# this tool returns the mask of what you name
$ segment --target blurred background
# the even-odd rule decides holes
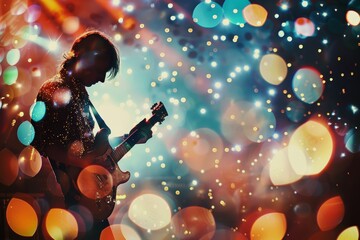
[[[359,239],[360,140],[359,125],[359,66],[360,2],[356,0],[346,1],[291,0],[265,1],[234,0],[198,1],[164,0],[101,0],[81,1],[59,0],[0,0],[0,153],[1,239],[40,239],[48,235],[55,239],[75,239],[81,231],[93,223],[90,211],[82,208],[84,218],[74,215],[71,210],[60,209],[62,196],[48,162],[30,145],[35,133],[30,121],[46,114],[41,104],[35,102],[36,95],[42,83],[54,75],[76,36],[88,29],[101,30],[113,39],[121,54],[121,70],[115,79],[88,88],[91,100],[112,131],[111,137],[123,135],[144,118],[152,117],[150,108],[154,102],[163,101],[169,115],[161,125],[154,125],[154,137],[147,144],[135,146],[119,163],[121,169],[131,172],[131,179],[118,187],[116,206],[109,219],[111,226],[103,232],[101,239],[107,239],[111,231],[119,239]]]

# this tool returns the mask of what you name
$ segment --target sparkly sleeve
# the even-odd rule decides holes
[[[32,121],[35,131],[35,136],[34,140],[32,144],[41,154],[46,155],[45,151],[46,147],[52,145],[56,145],[61,146],[65,148],[66,142],[64,138],[64,131],[63,127],[69,113],[69,108],[68,104],[61,104],[63,103],[70,102],[71,95],[69,96],[66,95],[66,89],[62,90],[63,89],[60,83],[53,81],[48,81],[40,89],[36,100],[41,101],[45,103],[46,109],[44,118],[37,122]]]
[[[71,146],[71,144],[81,143],[81,144],[85,152],[91,149],[94,141],[94,137],[92,133],[93,127],[93,123],[86,104],[87,94],[80,94],[76,87],[68,85],[58,81],[49,81],[42,86],[37,97],[37,101],[44,101],[46,108],[46,110],[44,118],[38,122],[33,122],[35,130],[35,137],[33,144],[38,150],[41,153],[45,155],[46,148],[54,145],[61,148],[66,152]]]

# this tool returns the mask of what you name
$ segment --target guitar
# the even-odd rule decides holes
[[[131,174],[127,171],[123,172],[119,167],[117,163],[143,136],[141,134],[141,129],[146,128],[151,128],[157,123],[161,124],[168,115],[167,111],[162,102],[158,102],[151,107],[152,115],[148,120],[144,119],[136,125],[124,141],[113,149],[110,145],[108,140],[109,130],[102,129],[96,134],[95,139],[94,149],[80,158],[85,159],[92,159],[93,164],[82,168],[72,166],[68,168],[67,172],[74,186],[78,193],[76,197],[80,204],[90,210],[95,220],[102,220],[109,217],[113,210],[115,205],[117,186],[128,181]]]

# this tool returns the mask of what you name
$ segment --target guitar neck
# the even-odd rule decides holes
[[[135,145],[136,145],[143,136],[140,133],[139,129],[137,129],[129,135],[122,143],[115,147],[111,155],[113,159],[117,162]],[[139,125],[143,127],[147,125],[151,126],[152,127],[158,122],[156,118],[153,116],[148,120],[145,119],[138,124]]]
[[[140,139],[140,134],[136,134],[137,131],[135,131],[126,138],[122,143],[115,147],[111,155],[113,159],[117,162],[137,143]]]

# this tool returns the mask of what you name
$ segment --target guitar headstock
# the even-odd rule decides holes
[[[164,120],[166,116],[168,116],[167,110],[166,109],[163,103],[160,100],[160,102],[153,104],[152,108],[151,106],[152,114],[153,114],[152,119],[155,118],[155,120],[161,124]]]

